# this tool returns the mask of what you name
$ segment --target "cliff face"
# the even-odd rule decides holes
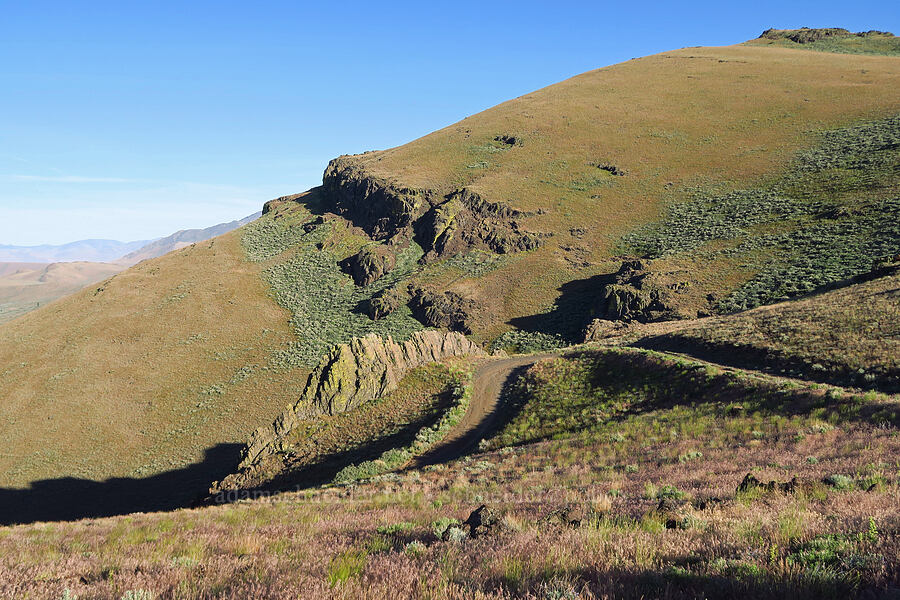
[[[343,156],[330,161],[323,178],[323,190],[331,204],[330,208],[363,229],[373,240],[386,240],[400,244],[413,238],[426,250],[426,260],[452,255],[475,247],[499,253],[507,253],[535,249],[541,245],[541,236],[524,230],[521,221],[532,214],[512,209],[503,204],[490,202],[468,189],[459,189],[445,195],[429,190],[404,187],[368,173],[354,161],[353,156]]]
[[[284,411],[271,426],[256,430],[246,448],[240,467],[242,471],[252,469],[263,457],[286,450],[286,437],[302,420],[324,415],[331,415],[351,410],[395,390],[405,374],[414,368],[451,357],[484,354],[482,349],[459,333],[428,330],[414,333],[409,340],[399,343],[373,335],[353,339],[350,343],[337,345],[326,355],[310,375],[300,399]]]
[[[537,249],[542,243],[541,235],[524,231],[522,220],[534,214],[513,209],[501,203],[488,202],[479,195],[467,189],[459,189],[445,196],[442,203],[435,206],[422,217],[417,224],[417,238],[430,257],[437,257],[459,253],[471,248],[479,248],[501,254]]]
[[[375,240],[386,240],[403,233],[426,211],[435,203],[434,194],[427,190],[419,190],[396,185],[386,180],[370,175],[354,163],[352,156],[342,156],[330,161],[323,176],[323,190],[333,205],[333,209],[363,229]]]

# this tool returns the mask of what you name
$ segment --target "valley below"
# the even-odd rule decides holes
[[[36,309],[45,304],[108,278],[125,269],[127,267],[107,263],[69,262],[48,264],[34,263],[0,263],[0,323],[8,321]]]

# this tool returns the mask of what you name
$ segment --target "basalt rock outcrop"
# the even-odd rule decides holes
[[[621,321],[612,321],[604,319],[594,318],[588,325],[583,332],[584,338],[584,342],[598,341],[622,334],[629,330],[629,325]]]
[[[472,327],[475,316],[478,311],[478,303],[474,300],[451,291],[441,292],[431,290],[424,288],[412,288],[409,305],[414,317],[426,326],[447,329],[468,334],[472,333]]]
[[[588,523],[591,519],[596,518],[598,514],[589,503],[572,502],[552,510],[543,518],[543,522],[552,525],[561,525],[565,527],[577,528]]]
[[[778,491],[787,494],[792,494],[797,491],[799,484],[798,478],[794,477],[789,481],[783,482],[779,482],[772,480],[766,483],[762,482],[750,473],[748,473],[737,487],[735,492],[749,492],[758,489],[767,492],[771,492]]]
[[[469,515],[462,525],[469,528],[469,536],[473,539],[486,536],[496,532],[502,529],[502,515],[496,510],[486,505],[482,504]]]
[[[641,260],[629,260],[622,263],[612,282],[604,285],[600,292],[600,297],[595,312],[597,318],[608,321],[633,321],[646,322],[664,319],[671,315],[673,310],[666,304],[671,290],[654,284],[652,280],[653,273]]]
[[[866,37],[875,36],[894,37],[890,32],[874,30],[862,32],[852,32],[843,28],[810,28],[804,27],[799,29],[788,29],[784,30],[768,29],[760,35],[760,39],[769,39],[773,40],[786,39],[799,44],[805,44],[814,42],[829,38],[842,37]]]
[[[484,306],[475,300],[451,291],[439,291],[410,284],[406,286],[400,285],[388,288],[377,293],[359,308],[373,320],[382,319],[404,305],[409,307],[414,318],[427,327],[455,331],[465,334],[471,334],[477,318],[485,313]]]
[[[288,450],[287,436],[302,420],[324,415],[332,415],[353,409],[395,390],[405,374],[414,368],[451,357],[484,354],[482,349],[459,333],[429,330],[414,333],[407,341],[398,343],[389,337],[385,339],[372,334],[334,347],[321,361],[309,377],[299,400],[284,411],[271,426],[256,430],[244,451],[240,469],[249,469],[264,456]]]
[[[521,220],[533,214],[513,209],[503,203],[489,202],[473,191],[462,188],[443,195],[432,190],[411,188],[368,173],[349,155],[331,160],[324,174],[322,190],[328,200],[329,209],[343,216],[365,231],[373,240],[387,240],[390,245],[402,244],[414,238],[426,252],[425,261],[448,256],[473,248],[478,248],[499,253],[508,253],[535,249],[541,245],[543,236],[524,230]]]
[[[376,281],[393,269],[396,263],[396,257],[388,248],[382,245],[370,245],[363,248],[357,253],[340,262],[340,266],[342,270],[350,275],[358,286],[366,286]]]
[[[446,195],[443,202],[432,207],[416,225],[418,242],[427,250],[426,259],[455,254],[471,248],[479,248],[503,254],[536,249],[542,244],[541,236],[522,229],[521,220],[534,214],[510,208],[505,204],[489,202],[470,190],[461,189]]]
[[[362,309],[372,320],[378,320],[383,318],[390,314],[401,306],[408,303],[410,298],[407,286],[396,286],[387,288],[377,293],[371,298],[363,304]]]
[[[436,202],[432,192],[399,185],[366,172],[349,156],[342,156],[330,161],[323,176],[323,191],[329,200],[331,208],[360,227],[375,240],[385,240],[400,234]]]

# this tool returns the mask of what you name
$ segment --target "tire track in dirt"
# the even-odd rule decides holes
[[[468,409],[460,421],[439,444],[423,455],[413,460],[407,468],[415,469],[434,464],[442,463],[457,458],[476,445],[495,425],[503,410],[501,395],[504,385],[514,370],[527,367],[543,359],[559,356],[566,351],[535,354],[519,355],[502,359],[491,359],[479,367],[473,377],[471,384],[471,397]]]

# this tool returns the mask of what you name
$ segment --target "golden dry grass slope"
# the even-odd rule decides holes
[[[270,298],[256,268],[246,262],[238,236],[231,234],[138,265],[107,280],[4,325],[0,331],[0,426],[5,447],[0,455],[0,486],[17,487],[42,479],[70,476],[97,480],[113,477],[143,477],[203,460],[205,450],[218,444],[242,442],[253,428],[272,419],[294,395],[303,378],[295,373],[267,371],[270,353],[290,340],[286,315]]]
[[[0,262],[0,323],[4,323],[52,301],[75,292],[86,286],[103,280],[141,261],[162,256],[170,252],[226,233],[258,218],[259,212],[243,219],[203,229],[182,230],[144,245],[112,262],[73,260],[48,264],[40,262]],[[89,245],[90,241],[73,243],[58,247],[49,246],[45,252],[49,255],[55,249],[59,251],[65,250],[76,253]],[[135,243],[127,244],[108,242],[112,248],[133,248]],[[12,248],[27,256],[28,248]]]
[[[478,269],[453,258],[421,265],[412,246],[399,254],[394,275],[399,285],[410,281],[456,291],[488,308],[474,323],[474,336],[487,342],[510,327],[510,319],[543,313],[556,300],[561,286],[612,272],[621,236],[659,218],[669,201],[690,198],[690,186],[712,186],[721,191],[755,185],[790,165],[797,150],[815,145],[814,132],[900,113],[900,60],[893,57],[843,55],[769,47],[734,46],[676,50],[596,70],[510,101],[401,147],[348,158],[366,174],[441,195],[465,186],[490,201],[536,213],[523,219],[526,230],[548,234],[539,249],[507,255],[489,269]],[[341,259],[371,241],[336,217],[312,222],[332,201],[320,192],[298,197],[295,211],[286,199],[256,223],[228,235],[133,267],[108,281],[0,327],[0,432],[5,442],[0,458],[1,486],[23,486],[39,478],[78,476],[92,479],[157,473],[199,460],[206,447],[245,440],[251,430],[269,422],[299,391],[310,355],[295,363],[273,358],[279,352],[325,335],[308,316],[309,299],[343,298],[347,305],[330,301],[325,333],[335,342],[368,328],[356,310],[352,282],[324,252],[330,249]],[[726,283],[748,277],[733,270],[706,267],[695,263],[693,279]],[[247,231],[270,233],[256,238],[285,244],[269,251],[255,246],[248,255],[239,243]],[[417,327],[407,313],[395,314],[386,331],[409,332]],[[291,309],[293,319],[272,300],[266,281],[275,288],[274,297]],[[613,166],[628,173],[622,177],[598,165]],[[327,236],[338,232],[337,250]],[[304,247],[290,250],[294,239]]]
[[[508,319],[546,312],[565,283],[616,270],[620,239],[640,226],[660,219],[669,203],[692,199],[697,189],[724,193],[763,185],[789,168],[799,150],[817,145],[817,132],[900,113],[900,60],[892,56],[857,56],[762,46],[742,45],[712,48],[687,48],[646,57],[589,72],[491,108],[401,147],[345,158],[366,174],[392,182],[398,188],[426,189],[439,196],[465,186],[485,199],[540,213],[521,220],[528,231],[552,234],[537,251],[509,256],[501,267],[476,279],[452,271],[429,278],[430,282],[459,292],[495,309],[476,332],[489,340],[508,328]],[[658,269],[690,272],[696,296],[691,308],[702,308],[706,293],[729,291],[753,276],[733,261],[680,260],[676,256]],[[613,167],[627,174],[619,177],[597,166]]]
[[[895,392],[900,391],[900,276],[895,272],[869,281],[798,300],[760,307],[749,311],[690,322],[675,332],[642,338],[637,344],[648,347],[683,352],[744,368],[763,369],[819,381]]]

